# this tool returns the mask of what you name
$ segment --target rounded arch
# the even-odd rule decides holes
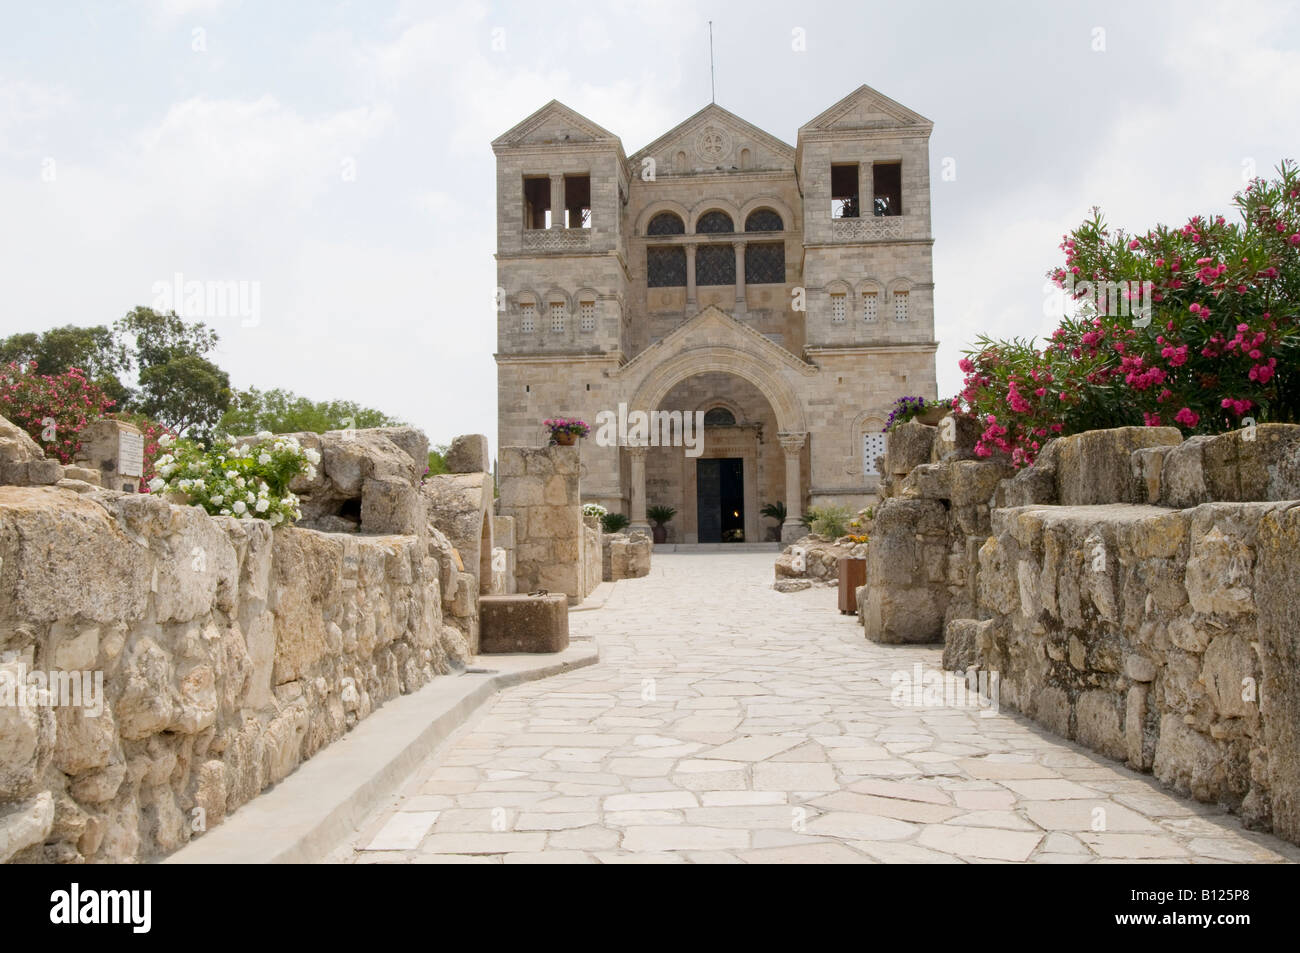
[[[687,221],[689,234],[696,234],[698,230],[698,220],[710,211],[723,211],[732,219],[733,224],[738,221],[743,221],[736,206],[732,202],[722,199],[714,198],[699,202],[691,208]]]
[[[842,294],[847,296],[852,292],[852,288],[846,280],[836,278],[828,281],[825,287],[828,295]]]
[[[717,372],[731,374],[747,381],[756,387],[772,408],[780,432],[805,433],[807,429],[802,405],[795,390],[769,362],[749,352],[725,345],[717,345],[689,349],[667,359],[649,371],[634,390],[631,408],[649,410],[658,409],[672,387],[684,380],[702,373]]]
[[[785,230],[789,231],[796,218],[791,208],[776,195],[760,195],[745,202],[739,209],[738,220],[744,222],[753,212],[763,209],[770,209],[780,215],[785,226]]]
[[[686,231],[685,221],[681,215],[671,210],[664,210],[653,216],[647,224],[646,235],[684,235]]]
[[[698,403],[696,410],[707,414],[715,410],[725,410],[731,414],[736,425],[743,425],[746,421],[746,417],[738,403],[727,398],[712,396]]]
[[[543,299],[538,293],[531,289],[522,289],[513,296],[513,301],[516,308],[521,310],[524,305],[532,304],[540,310],[542,306]]]
[[[672,200],[664,199],[652,202],[643,209],[638,218],[634,232],[641,237],[647,235],[649,222],[659,213],[667,211],[675,213],[686,223],[690,222],[691,211],[680,203]]]
[[[854,289],[858,296],[871,293],[881,294],[883,290],[880,283],[876,280],[871,278],[865,278],[858,281]]]
[[[717,209],[713,209],[705,212],[696,220],[695,234],[734,234],[736,230],[736,222],[734,217],[727,212]]]
[[[847,430],[848,445],[853,448],[845,469],[850,476],[860,477],[865,481],[879,477],[879,472],[873,473],[874,460],[868,461],[867,456],[883,454],[887,445],[887,436],[882,432],[887,419],[879,411],[869,410],[859,413],[850,420]]]
[[[902,277],[897,277],[888,283],[888,290],[890,294],[900,292],[907,293],[911,291],[913,286],[912,282],[908,278]]]
[[[572,296],[565,290],[557,286],[553,286],[547,290],[542,300],[548,310],[551,303],[558,300],[563,300],[566,313],[572,313],[574,309]]]
[[[596,290],[590,287],[583,287],[576,291],[573,296],[574,302],[580,304],[584,301],[595,302],[599,300],[599,295]]]

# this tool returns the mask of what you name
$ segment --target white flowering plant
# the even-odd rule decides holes
[[[156,477],[148,484],[151,493],[163,493],[187,503],[200,506],[211,515],[231,516],[242,519],[265,519],[274,526],[297,521],[301,516],[298,497],[288,489],[291,481],[301,473],[314,480],[321,455],[316,450],[302,447],[295,437],[260,432],[255,438],[236,441],[218,440],[208,449],[191,440],[162,437],[159,442],[165,452],[155,460]]]
[[[582,511],[584,516],[589,517],[594,516],[603,518],[608,512],[606,508],[602,505],[597,503],[587,503],[582,505]]]

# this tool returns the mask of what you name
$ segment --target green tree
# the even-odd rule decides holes
[[[283,389],[262,390],[251,388],[235,394],[230,406],[222,415],[216,429],[218,433],[236,436],[254,434],[261,431],[276,433],[311,432],[391,426],[399,426],[402,422],[379,411],[347,400],[314,401]]]
[[[133,393],[118,376],[131,368],[131,361],[127,348],[108,326],[81,327],[66,325],[38,333],[30,332],[15,334],[0,340],[0,365],[36,363],[39,374],[58,376],[73,368],[78,368],[121,408],[129,401]]]
[[[178,433],[207,440],[230,404],[232,393],[228,375],[205,356],[217,345],[218,335],[201,322],[188,323],[173,312],[161,313],[146,307],[137,307],[115,323],[114,334],[133,357],[138,370],[140,389],[128,408],[144,413]]]
[[[431,476],[449,473],[445,457],[449,449],[449,444],[440,444],[432,447],[429,452],[428,457],[428,472],[425,476]]]

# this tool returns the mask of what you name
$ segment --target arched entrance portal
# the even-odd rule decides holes
[[[677,411],[707,417],[698,454],[678,445],[628,449],[632,526],[647,527],[646,506],[672,506],[677,512],[669,528],[671,542],[759,542],[799,535],[807,470],[803,411],[791,386],[771,367],[750,353],[728,347],[691,348],[659,365],[642,381],[629,405],[634,409]],[[760,514],[764,505],[779,502],[786,504],[785,527]]]

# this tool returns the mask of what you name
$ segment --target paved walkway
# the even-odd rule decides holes
[[[1271,837],[1248,832],[1229,814],[1164,793],[1152,780],[1062,740],[1009,712],[983,717],[977,707],[898,707],[891,703],[891,677],[940,667],[937,647],[884,647],[866,641],[854,618],[838,615],[831,588],[780,595],[771,589],[773,554],[657,554],[651,577],[619,583],[602,609],[571,614],[572,636],[600,639],[599,665],[505,691],[425,766],[400,800],[334,855],[344,862],[1103,862],[1275,862],[1300,860],[1300,850]]]

